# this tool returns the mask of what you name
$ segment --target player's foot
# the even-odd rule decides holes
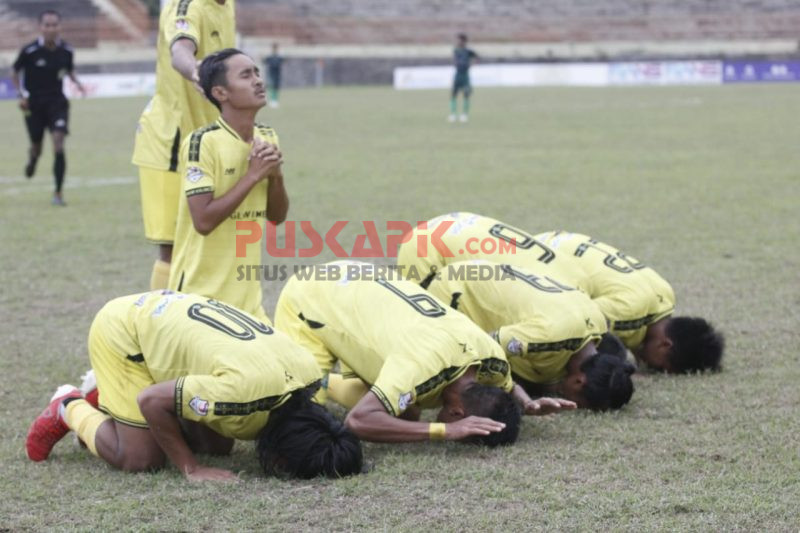
[[[448,117],[448,122],[455,122],[457,119],[456,115],[454,114],[450,114]]]
[[[65,202],[61,193],[54,193],[53,197],[52,202],[51,202],[53,206],[57,206],[66,207],[66,202]]]
[[[29,157],[29,159],[24,169],[24,174],[26,178],[30,179],[34,175],[38,158]]]
[[[33,461],[44,461],[49,455],[53,447],[70,431],[63,419],[61,414],[63,401],[68,398],[81,398],[82,396],[79,390],[71,385],[62,385],[56,391],[49,404],[39,416],[33,422],[28,432],[26,440],[26,449],[28,457]]]
[[[86,373],[81,376],[82,383],[79,388],[80,391],[88,403],[94,408],[98,408],[98,392],[96,378],[93,369],[89,369]]]
[[[459,121],[463,123],[469,122],[468,121],[468,115],[464,114],[461,114],[459,117]]]

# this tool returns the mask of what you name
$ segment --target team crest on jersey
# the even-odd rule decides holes
[[[176,20],[176,28],[181,31],[188,31],[190,26],[188,21],[184,19],[180,19]]]
[[[401,411],[404,411],[412,402],[412,393],[408,392],[400,395],[398,402],[398,406]]]
[[[191,399],[189,403],[189,407],[199,416],[206,416],[208,413],[209,402],[200,398],[201,397],[196,396]]]
[[[202,169],[195,167],[188,167],[186,173],[186,177],[189,182],[194,183],[198,182],[204,175]]]
[[[517,339],[513,338],[508,342],[506,349],[507,349],[508,353],[516,355],[521,355],[523,350],[523,343]]]

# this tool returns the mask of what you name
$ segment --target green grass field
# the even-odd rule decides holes
[[[44,464],[30,463],[23,449],[27,428],[60,383],[75,382],[88,365],[86,339],[93,314],[112,297],[146,290],[155,250],[143,240],[135,168],[129,164],[135,124],[144,99],[93,100],[73,102],[65,209],[51,207],[50,145],[33,181],[21,177],[27,143],[20,114],[11,102],[0,102],[0,250],[0,373],[3,377],[0,444],[0,530],[62,530],[467,530],[797,530],[800,519],[800,351],[800,248],[800,91],[790,85],[769,87],[483,90],[476,92],[470,124],[447,124],[447,93],[357,88],[286,92],[280,110],[263,111],[261,118],[280,132],[291,203],[290,218],[327,229],[336,220],[351,221],[339,241],[350,250],[361,221],[424,220],[448,211],[467,210],[489,215],[535,232],[561,228],[587,233],[622,248],[656,268],[675,287],[679,313],[705,316],[727,334],[727,354],[721,374],[685,377],[637,376],[635,397],[623,411],[607,414],[576,413],[525,420],[519,443],[510,449],[489,450],[452,444],[364,445],[372,473],[338,481],[287,482],[261,478],[251,443],[238,443],[233,456],[208,462],[243,472],[237,485],[190,485],[173,469],[138,476],[114,471],[66,438]],[[281,283],[265,285],[266,307],[272,312]],[[318,262],[335,258],[326,250]]]

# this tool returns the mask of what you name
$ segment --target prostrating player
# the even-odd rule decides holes
[[[433,279],[428,288],[433,295],[464,314],[495,339],[503,349],[510,363],[515,382],[534,395],[553,393],[573,401],[580,407],[596,410],[618,409],[630,401],[634,388],[630,375],[634,370],[634,366],[616,356],[598,352],[597,343],[607,331],[606,320],[599,308],[586,294],[551,277],[523,268],[481,260],[453,262],[442,269],[441,275]]]
[[[426,230],[416,229],[406,237],[398,252],[398,265],[406,269],[413,264],[425,279],[421,282],[425,287],[441,267],[453,261],[474,258],[536,269],[540,272],[552,272],[553,277],[586,292],[597,304],[609,322],[611,332],[618,336],[639,360],[653,368],[671,373],[683,373],[707,370],[719,370],[725,339],[703,318],[673,317],[675,298],[671,286],[651,268],[615,248],[584,235],[557,231],[533,236],[524,231],[494,219],[463,212],[440,216],[428,222]],[[435,247],[418,248],[418,244],[425,241],[425,234],[434,232],[439,224],[450,224],[440,239],[449,250],[444,254]],[[513,250],[500,251],[504,245],[512,245]]]
[[[59,38],[61,15],[55,10],[45,10],[39,16],[40,37],[22,48],[13,65],[12,82],[18,94],[19,106],[24,112],[26,125],[31,143],[28,160],[24,170],[25,176],[30,179],[34,174],[37,162],[41,152],[45,128],[50,129],[54,151],[54,161],[53,170],[55,181],[55,190],[52,201],[53,205],[65,206],[62,192],[66,167],[64,148],[65,137],[68,133],[69,103],[63,92],[63,77],[66,75],[74,82],[81,93],[85,94],[84,88],[74,73],[73,54],[72,48]],[[18,76],[22,71],[24,88]]]
[[[350,411],[345,422],[361,439],[382,442],[406,442],[432,439],[475,440],[491,446],[513,443],[519,434],[520,404],[526,414],[546,414],[576,407],[573,402],[549,398],[534,400],[512,382],[509,365],[500,347],[464,315],[447,309],[445,305],[411,282],[369,277],[366,263],[336,262],[316,267],[324,276],[311,275],[308,279],[290,278],[280,296],[276,310],[276,327],[313,353],[324,375],[328,374],[338,359],[371,387]],[[441,406],[436,424],[418,422],[420,409]]]
[[[361,447],[356,437],[311,398],[322,377],[311,354],[251,315],[212,299],[166,291],[156,291],[113,299],[97,314],[89,334],[89,353],[99,386],[99,410],[90,404],[74,387],[61,386],[43,413],[33,423],[26,438],[26,452],[32,461],[45,461],[55,444],[73,429],[91,452],[118,469],[134,472],[160,468],[168,459],[190,480],[225,480],[237,478],[231,471],[199,465],[193,452],[226,454],[232,449],[233,439],[254,440],[264,473],[310,478],[320,475],[336,477],[361,472]]]
[[[265,221],[278,224],[285,220],[289,204],[281,170],[282,158],[276,133],[272,129],[255,123],[255,115],[265,104],[265,88],[256,65],[250,57],[235,49],[225,49],[204,59],[200,67],[200,78],[203,89],[210,101],[221,109],[221,117],[215,122],[192,133],[185,141],[181,149],[181,161],[186,199],[179,203],[176,248],[169,283],[171,289],[199,294],[226,302],[257,316],[264,322],[269,320],[262,306],[262,291],[259,278],[239,279],[237,267],[261,264],[262,242],[249,243],[243,253],[237,249],[237,221],[254,221],[263,227]]]
[[[478,55],[472,50],[467,47],[467,35],[461,32],[457,37],[457,45],[454,50],[454,59],[455,73],[451,92],[449,121],[454,122],[457,120],[464,122],[468,121],[472,88],[469,74],[469,70],[474,60],[478,59]],[[462,113],[457,116],[457,98],[460,91],[462,94]]]
[[[269,104],[270,108],[279,108],[279,94],[281,83],[281,74],[284,58],[279,55],[279,47],[278,43],[272,43],[272,54],[265,58],[264,61],[269,77],[269,89],[270,93]]]
[[[139,169],[142,210],[146,239],[159,246],[158,257],[152,269],[150,289],[166,288],[169,277],[181,184],[178,173],[179,151],[182,139],[194,130],[211,123],[219,116],[218,109],[206,100],[199,89],[198,62],[213,52],[235,45],[235,29],[234,2],[223,0],[169,0],[161,12],[157,42],[156,92],[139,119],[132,161]]]

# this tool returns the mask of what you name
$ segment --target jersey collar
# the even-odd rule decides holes
[[[217,119],[217,123],[225,130],[233,136],[238,140],[244,142],[243,140],[233,128],[227,124],[221,116]]]
[[[37,42],[40,47],[45,48],[45,42],[43,37],[40,35],[37,39]],[[58,38],[55,42],[55,46],[56,48],[60,47],[62,43],[62,39]]]

